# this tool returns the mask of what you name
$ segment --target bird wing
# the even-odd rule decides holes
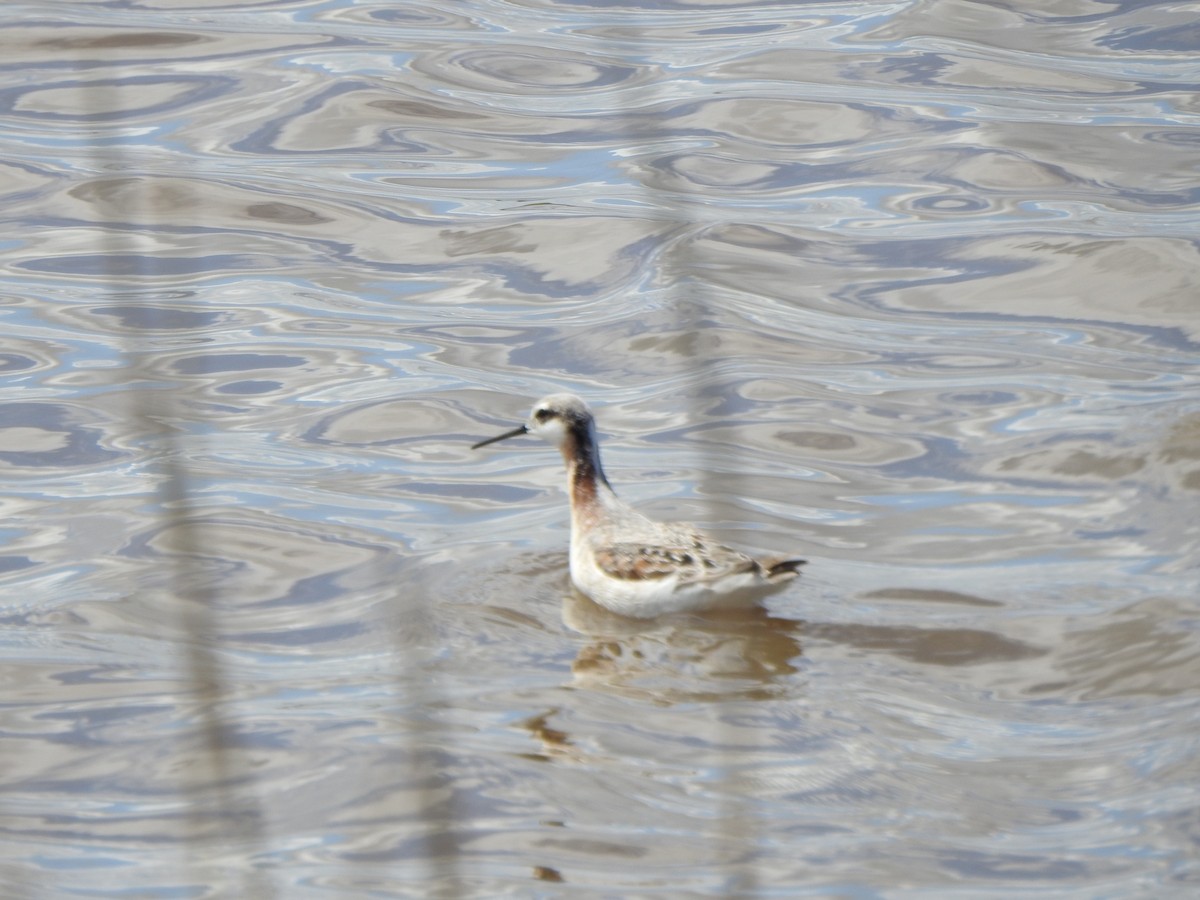
[[[681,583],[694,583],[712,580],[737,572],[751,571],[760,568],[755,560],[733,549],[708,543],[698,537],[690,543],[653,544],[632,542],[612,543],[595,549],[594,556],[597,566],[609,576],[627,580],[656,580],[678,575]]]

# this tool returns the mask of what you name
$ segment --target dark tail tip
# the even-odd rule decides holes
[[[807,560],[799,559],[792,559],[774,563],[767,568],[767,577],[770,578],[789,573],[796,573],[799,568],[807,563]]]

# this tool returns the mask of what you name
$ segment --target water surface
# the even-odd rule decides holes
[[[687,3],[136,1],[3,7],[0,186],[4,202],[0,426],[3,490],[0,876],[13,897],[836,896],[1184,896],[1196,890],[1198,837],[1200,341],[1200,139],[1194,10],[1164,1]],[[518,422],[539,395],[575,391],[597,407],[608,473],[622,495],[658,517],[692,519],[740,547],[808,556],[805,579],[756,613],[630,623],[573,594],[566,575],[567,514],[555,452],[531,439],[472,452],[469,444]]]

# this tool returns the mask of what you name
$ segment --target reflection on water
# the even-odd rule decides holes
[[[0,185],[6,217],[0,415],[3,695],[0,876],[11,896],[491,896],[662,891],[703,896],[1060,892],[1177,896],[1197,882],[1198,592],[1200,455],[1196,51],[1190,10],[1163,2],[690,3],[482,2],[140,2],[3,10]],[[533,442],[481,456],[468,447],[544,394],[565,388],[595,403],[617,490],[655,516],[699,521],[739,547],[811,558],[803,579],[763,610],[630,623],[575,595],[566,579],[566,510],[557,455]]]

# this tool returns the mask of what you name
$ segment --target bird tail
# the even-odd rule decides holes
[[[771,563],[766,566],[766,576],[769,580],[788,575],[797,575],[799,568],[808,562],[802,559],[790,559]]]

